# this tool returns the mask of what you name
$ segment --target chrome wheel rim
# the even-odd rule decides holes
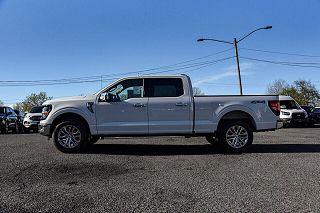
[[[233,147],[234,148],[240,148],[244,147],[247,143],[249,138],[248,131],[243,127],[239,125],[234,125],[229,128],[226,133],[226,140],[229,146]]]
[[[65,125],[67,126],[63,126],[58,132],[57,136],[59,144],[63,147],[69,149],[73,148],[79,145],[79,144],[81,140],[81,133],[79,129],[76,126],[72,125]]]

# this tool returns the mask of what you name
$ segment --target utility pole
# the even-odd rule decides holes
[[[237,41],[235,37],[234,39],[234,45],[236,57],[237,68],[238,72],[238,77],[239,83],[240,95],[243,95],[242,87],[242,83],[241,76],[240,67],[238,53]]]
[[[238,46],[237,44],[250,35],[255,32],[259,30],[266,29],[270,29],[273,27],[271,26],[265,26],[267,27],[258,28],[252,31],[244,36],[240,39],[238,41],[235,37],[233,42],[229,41],[220,40],[209,38],[211,39],[202,38],[197,40],[198,42],[202,41],[206,41],[206,40],[218,42],[230,44],[234,44],[233,45],[235,49],[236,60],[238,73],[239,87],[240,91],[240,95],[243,95],[242,84],[240,68],[238,52]]]

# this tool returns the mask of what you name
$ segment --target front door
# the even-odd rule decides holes
[[[148,104],[148,98],[144,97],[143,84],[143,79],[127,79],[117,84],[106,91],[100,94],[99,100],[96,106],[96,112],[97,128],[98,134],[109,135],[131,135],[148,134],[148,118],[147,114]]]

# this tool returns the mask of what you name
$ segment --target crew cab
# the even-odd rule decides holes
[[[194,97],[190,78],[186,75],[178,75],[176,76],[144,76],[121,78],[93,95],[49,100],[43,104],[42,119],[40,123],[40,134],[53,138],[54,145],[62,152],[79,152],[102,137],[123,136],[183,136],[187,137],[198,136],[205,136],[208,142],[220,144],[231,152],[242,152],[253,142],[253,132],[274,130],[282,126],[278,121],[280,111],[279,96],[234,95],[230,96],[198,96]]]

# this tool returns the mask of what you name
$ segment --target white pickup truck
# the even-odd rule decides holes
[[[44,103],[43,114],[39,129],[40,133],[45,136],[52,137],[55,145],[61,152],[76,152],[83,151],[87,146],[96,142],[100,138],[106,137],[137,136],[183,136],[187,137],[198,136],[205,136],[209,143],[219,143],[231,152],[242,152],[253,142],[253,131],[262,131],[275,130],[282,124],[278,122],[280,113],[279,96],[263,96],[247,95],[239,96],[235,95],[229,96],[198,96],[194,97],[190,78],[186,75],[177,75],[175,76],[144,76],[121,78],[93,95],[49,100]]]

